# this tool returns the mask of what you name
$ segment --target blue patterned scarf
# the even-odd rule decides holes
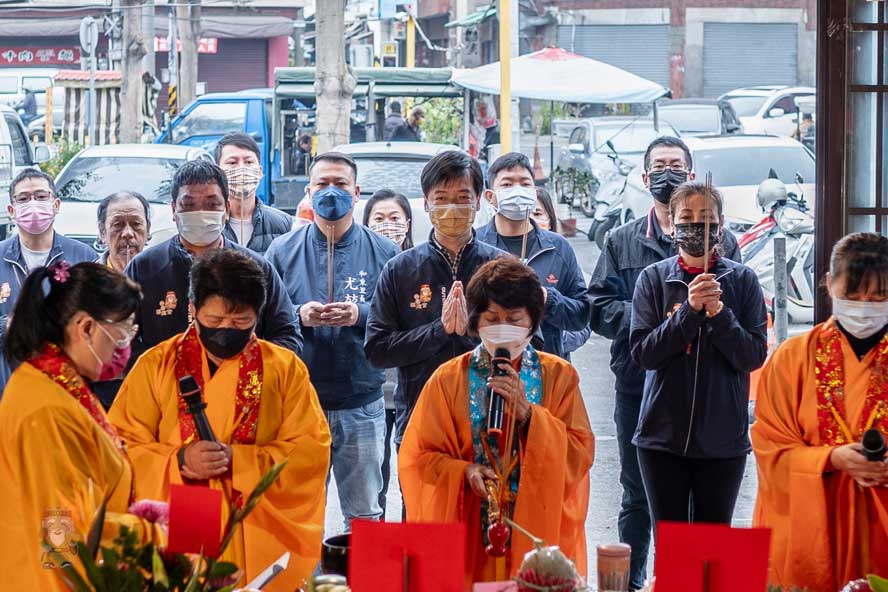
[[[487,434],[487,421],[489,402],[487,380],[490,375],[491,356],[481,344],[473,351],[468,371],[470,415],[472,426],[473,447],[475,463],[492,468],[481,439],[485,437],[490,449],[501,465],[501,457],[497,436]],[[527,399],[532,404],[540,405],[542,398],[542,374],[539,356],[532,346],[528,346],[523,353],[519,375],[525,386]],[[487,498],[481,498],[481,514],[482,534],[485,545],[489,542],[487,538],[488,515]],[[510,486],[513,495],[517,495],[520,473],[520,462],[511,475]],[[514,503],[509,505],[510,517],[514,509]],[[518,438],[515,438],[515,455],[517,455]],[[500,472],[501,466],[494,469]]]

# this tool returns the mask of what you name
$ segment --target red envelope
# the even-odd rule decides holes
[[[199,486],[172,485],[170,497],[169,541],[168,550],[174,553],[202,553],[206,557],[218,557],[221,540],[222,518],[222,491],[207,487]]]
[[[656,548],[656,592],[748,592],[752,590],[767,590],[769,550],[771,533],[769,529],[753,529],[733,528],[723,525],[659,522]],[[708,587],[703,583],[708,579]]]
[[[419,523],[413,524],[354,521],[352,525],[351,546],[349,553],[349,583],[353,592],[455,592],[463,592],[465,576],[466,533],[464,524],[433,524]],[[405,590],[405,562],[407,571],[408,586]]]

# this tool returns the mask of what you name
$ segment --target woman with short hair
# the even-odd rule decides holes
[[[559,357],[536,351],[529,343],[546,310],[541,285],[534,271],[511,256],[485,263],[470,280],[466,293],[470,332],[481,337],[482,345],[440,366],[421,392],[399,452],[399,471],[409,522],[463,522],[468,528],[466,582],[503,580],[515,575],[526,552],[532,548],[532,542],[519,533],[503,534],[503,518],[508,517],[550,544],[558,545],[585,575],[587,558],[584,526],[589,496],[588,472],[594,457],[594,440],[574,367]],[[505,414],[501,437],[489,425],[490,390],[504,399]],[[493,375],[493,366],[498,366],[502,375]],[[499,350],[505,355],[494,360]]]

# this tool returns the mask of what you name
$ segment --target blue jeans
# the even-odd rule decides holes
[[[331,455],[331,471],[336,480],[345,531],[349,532],[352,519],[380,520],[383,512],[379,504],[379,495],[383,486],[381,465],[383,460],[384,440],[386,431],[384,402],[380,391],[380,399],[357,408],[341,410],[324,410],[332,436]]]
[[[646,575],[647,559],[650,545],[652,522],[645,490],[640,470],[636,448],[631,442],[637,427],[642,397],[640,393],[624,393],[617,391],[616,396],[615,415],[614,415],[621,466],[620,479],[623,491],[621,506],[618,518],[618,528],[620,541],[629,544],[632,549],[630,565],[630,590],[640,590],[643,586]]]

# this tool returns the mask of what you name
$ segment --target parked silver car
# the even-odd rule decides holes
[[[151,233],[148,245],[160,243],[177,233],[171,209],[170,182],[175,171],[183,162],[200,159],[212,160],[212,156],[203,148],[168,144],[118,144],[86,148],[73,157],[56,178],[57,194],[62,201],[61,212],[55,222],[55,229],[62,234],[88,244],[100,251],[104,248],[98,242],[97,209],[100,201],[112,193],[125,190],[141,193],[151,204]]]

